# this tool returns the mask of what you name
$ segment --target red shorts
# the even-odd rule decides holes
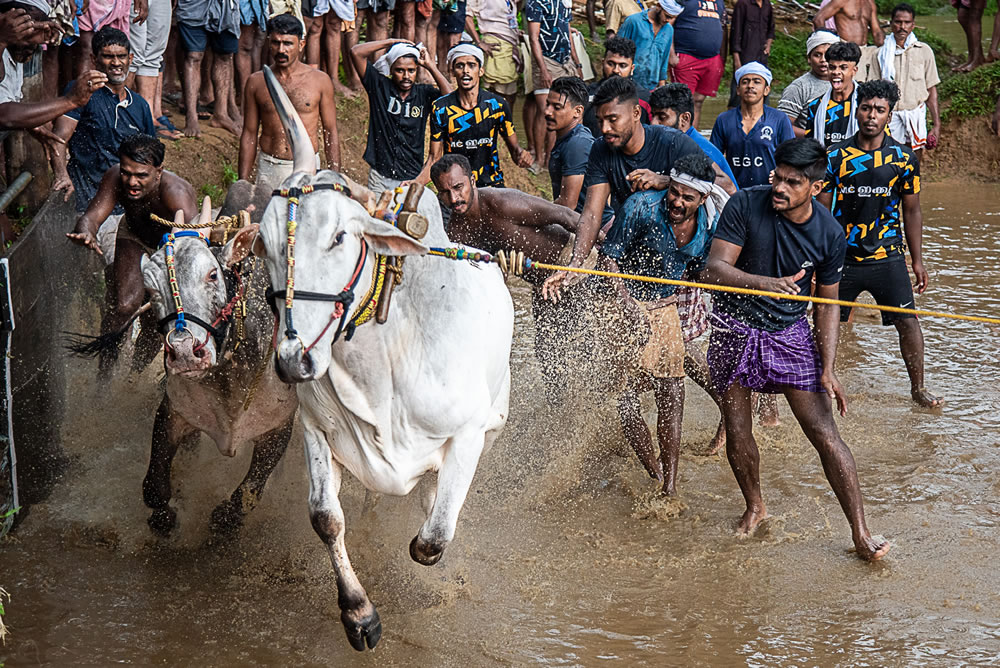
[[[679,62],[671,71],[672,80],[687,85],[692,92],[707,96],[715,97],[721,81],[724,65],[721,55],[706,59],[700,59],[688,54],[678,54]]]

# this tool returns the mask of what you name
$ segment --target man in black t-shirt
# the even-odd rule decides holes
[[[714,297],[714,322],[708,354],[709,366],[718,391],[723,395],[727,455],[747,504],[738,526],[739,535],[750,535],[768,515],[760,490],[758,449],[752,433],[751,391],[784,394],[807,437],[820,455],[824,471],[848,519],[858,556],[870,561],[881,559],[891,547],[886,540],[871,536],[865,524],[862,496],[851,452],[839,434],[831,409],[831,398],[835,398],[842,415],[846,415],[846,395],[833,371],[839,332],[839,306],[816,303],[814,307],[815,336],[807,323],[805,302],[721,292]],[[783,143],[776,151],[772,185],[743,189],[729,200],[717,227],[706,271],[700,276],[704,282],[792,295],[809,295],[812,276],[816,276],[816,296],[837,300],[845,247],[843,229],[829,211],[811,203],[823,186],[826,164],[825,150],[813,139],[800,138]]]
[[[634,192],[644,190],[665,190],[670,184],[669,173],[675,161],[685,155],[702,152],[691,138],[674,129],[661,126],[646,126],[641,123],[636,85],[629,79],[615,76],[610,78],[602,84],[593,100],[604,134],[593,142],[584,184],[587,190],[570,267],[580,267],[594,246],[601,223],[602,211],[609,197],[616,217],[627,198]],[[561,289],[577,281],[580,275],[559,271],[546,280],[543,292],[546,298],[557,300]],[[730,193],[735,191],[733,184],[716,165],[717,183]]]
[[[918,293],[923,293],[928,283],[928,275],[922,264],[922,218],[919,199],[919,164],[912,149],[893,140],[884,132],[900,93],[895,83],[879,79],[858,85],[856,114],[859,130],[853,137],[832,147],[828,154],[827,183],[817,200],[825,207],[833,206],[833,213],[843,226],[847,237],[847,249],[839,296],[840,300],[855,301],[862,291],[870,292],[878,304],[911,308],[915,303],[905,259],[905,247],[909,247]],[[919,323],[914,315],[882,312],[882,325],[895,325],[899,335],[899,344],[910,380],[912,400],[925,407],[937,407],[942,401],[924,388],[924,342]],[[841,321],[848,321],[851,308],[841,308]]]
[[[479,87],[484,55],[481,49],[468,43],[461,43],[448,51],[448,68],[456,80],[457,90],[432,102],[431,116],[431,137],[429,154],[422,170],[415,180],[425,186],[430,180],[430,167],[446,153],[460,153],[468,159],[472,167],[477,187],[505,187],[499,156],[499,144],[502,139],[507,145],[511,156],[520,167],[529,167],[533,158],[528,151],[519,146],[514,128],[512,112],[505,99]]]
[[[368,188],[376,192],[394,188],[404,181],[413,179],[420,173],[424,160],[423,149],[425,132],[432,102],[443,94],[452,92],[448,80],[435,66],[426,49],[417,47],[407,40],[388,39],[355,45],[351,51],[352,59],[368,94],[370,115],[368,136],[364,159],[370,166]],[[426,68],[439,87],[416,83],[419,66]],[[389,51],[372,66],[367,59],[387,47]],[[380,71],[380,67],[388,67],[388,76]]]

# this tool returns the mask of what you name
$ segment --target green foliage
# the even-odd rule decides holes
[[[199,191],[202,197],[206,196],[210,197],[213,202],[220,203],[222,202],[225,196],[225,192],[222,187],[215,184],[203,184]]]
[[[939,100],[949,103],[941,115],[943,120],[960,117],[985,116],[993,113],[998,95],[1000,95],[1000,62],[975,69],[972,73],[952,76],[938,87]]]
[[[775,32],[775,36],[768,62],[768,66],[774,77],[771,94],[772,106],[776,105],[784,88],[796,78],[804,73],[808,67],[805,51],[806,40],[810,34],[810,30],[798,30],[789,34],[779,28]]]
[[[945,14],[950,11],[954,11],[951,6],[949,0],[876,0],[876,4],[880,15],[888,18],[891,11],[896,5],[904,1],[913,6],[916,11],[917,15],[928,15]]]
[[[238,173],[231,162],[227,160],[223,165],[223,183],[224,187],[230,186],[238,180]]]

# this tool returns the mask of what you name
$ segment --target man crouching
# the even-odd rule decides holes
[[[600,250],[601,264],[610,271],[674,280],[681,279],[686,270],[694,277],[705,265],[712,239],[715,223],[728,196],[715,183],[715,171],[710,158],[699,152],[684,156],[673,165],[668,190],[640,192],[628,197],[620,217],[616,218]],[[685,348],[673,285],[618,280],[615,284],[634,325],[642,328],[648,323],[650,334],[635,368],[630,370],[628,384],[619,399],[619,413],[624,434],[649,474],[661,481],[663,495],[675,495],[684,400],[684,368]],[[659,459],[655,456],[650,432],[642,417],[639,394],[652,389],[656,398]]]
[[[151,254],[159,245],[160,239],[172,229],[151,219],[152,214],[171,221],[178,210],[183,211],[186,221],[195,221],[197,214],[195,191],[189,182],[171,172],[163,170],[164,146],[158,139],[139,133],[125,138],[120,145],[119,154],[120,163],[111,167],[103,176],[96,195],[67,237],[73,242],[90,249],[103,256],[109,266],[106,272],[106,309],[101,326],[102,335],[120,331],[127,324],[142,304],[145,292],[141,269],[142,254]],[[117,358],[117,347],[101,351],[99,368],[103,378],[108,374]],[[115,216],[116,209],[124,212]]]

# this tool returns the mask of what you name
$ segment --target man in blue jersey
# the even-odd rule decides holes
[[[795,138],[791,123],[785,114],[765,104],[765,98],[769,94],[772,75],[768,68],[756,61],[741,66],[735,73],[738,89],[739,105],[720,114],[714,125],[711,136],[711,143],[724,153],[741,188],[767,184],[775,166],[774,155],[776,147],[785,141]]]
[[[693,95],[687,85],[682,83],[670,83],[655,90],[650,94],[651,124],[661,125],[679,130],[691,138],[732,182],[736,185],[736,178],[724,156],[712,143],[693,127],[692,122],[694,107]]]
[[[844,227],[847,240],[847,250],[839,292],[839,299],[853,302],[863,290],[869,292],[880,305],[914,307],[914,298],[904,254],[909,250],[918,293],[924,293],[929,277],[922,263],[922,217],[919,198],[919,164],[913,149],[897,142],[884,132],[900,91],[894,82],[875,80],[858,85],[857,108],[858,133],[830,148],[825,189],[817,198],[822,205],[832,208],[834,215]],[[919,323],[914,315],[882,312],[882,325],[894,325],[899,335],[899,345],[911,383],[911,396],[916,403],[928,408],[937,407],[942,402],[924,387],[924,342]],[[848,321],[851,308],[841,308],[841,321]]]

